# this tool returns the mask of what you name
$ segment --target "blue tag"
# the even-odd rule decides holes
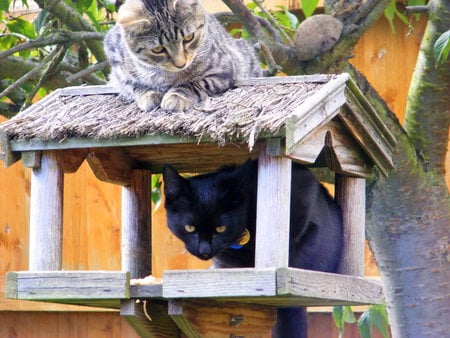
[[[230,248],[235,249],[237,250],[242,248],[243,246],[243,245],[236,243],[234,243],[230,245]]]

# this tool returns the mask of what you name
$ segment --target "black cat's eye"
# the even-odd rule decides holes
[[[154,53],[157,54],[163,53],[165,50],[166,49],[162,46],[158,46],[152,49],[153,54]]]
[[[216,226],[215,230],[217,233],[221,233],[225,232],[226,228],[226,226],[224,225],[222,225],[217,227]]]
[[[194,38],[194,33],[184,36],[183,41],[183,43],[187,43],[191,42]]]
[[[196,227],[192,225],[185,225],[184,227],[186,232],[191,233],[193,233],[196,229]]]

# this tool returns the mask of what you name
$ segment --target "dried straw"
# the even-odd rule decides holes
[[[59,141],[71,138],[91,138],[97,140],[108,140],[126,137],[137,137],[148,135],[164,134],[182,137],[194,137],[200,141],[206,138],[221,145],[228,142],[237,140],[247,142],[251,149],[260,134],[264,132],[276,133],[280,131],[289,115],[308,97],[320,89],[324,83],[312,83],[298,83],[265,84],[237,87],[220,96],[209,98],[188,111],[171,113],[158,109],[148,112],[141,111],[134,103],[125,103],[115,94],[79,95],[51,95],[4,123],[0,127],[9,140],[23,140],[38,139],[44,141]]]

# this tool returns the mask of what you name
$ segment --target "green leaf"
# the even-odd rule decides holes
[[[317,7],[319,0],[301,0],[301,7],[304,14],[306,18],[310,17],[314,12]]]
[[[361,337],[362,338],[371,338],[371,330],[372,326],[370,313],[370,309],[368,309],[361,315],[358,321],[358,330]]]
[[[333,309],[332,316],[335,324],[339,331],[339,338],[342,338],[344,333],[344,324],[345,326],[344,319],[344,315],[343,306],[334,306]]]
[[[282,14],[286,17],[287,21],[286,22],[286,27],[288,27],[292,29],[296,29],[299,23],[299,21],[296,15],[289,11],[287,7],[285,6],[275,6],[282,10]]]
[[[11,20],[6,24],[10,32],[17,33],[22,35],[28,38],[32,39],[36,37],[36,33],[33,24],[28,21],[24,20],[20,18],[16,18],[12,20]]]
[[[10,0],[0,0],[0,12],[3,11],[4,11],[8,12],[10,4]]]
[[[43,10],[40,10],[38,15],[37,16],[33,21],[34,28],[37,33],[40,33],[41,31],[45,26],[48,21],[49,16],[50,18],[50,13],[45,9],[41,9]]]
[[[391,29],[391,31],[395,33],[394,19],[396,11],[396,2],[395,0],[391,0],[391,1],[384,11],[384,14],[388,21],[390,25]]]
[[[388,338],[389,336],[389,323],[387,314],[386,307],[385,305],[371,305],[370,308],[371,324],[384,336],[382,337]]]
[[[436,61],[437,64],[442,63],[447,60],[450,52],[450,30],[444,32],[436,41],[433,48]]]
[[[343,306],[343,319],[344,323],[355,323],[356,321],[356,319],[354,315],[353,311],[350,306]]]

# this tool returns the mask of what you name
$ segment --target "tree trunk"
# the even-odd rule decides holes
[[[393,337],[445,337],[448,333],[448,321],[450,317],[449,268],[449,247],[450,201],[447,187],[445,183],[443,166],[448,140],[449,103],[448,95],[450,75],[449,63],[438,67],[430,66],[431,49],[435,39],[443,32],[442,28],[449,27],[450,14],[443,9],[444,5],[449,8],[448,1],[430,0],[430,22],[427,28],[410,94],[408,113],[408,131],[413,137],[408,137],[395,119],[388,113],[388,109],[378,101],[377,110],[383,114],[383,119],[396,135],[399,143],[394,158],[396,168],[387,178],[380,176],[368,189],[368,212],[367,233],[370,245],[379,266],[384,287]],[[435,20],[443,20],[440,15],[446,16],[447,25],[434,25]],[[422,153],[430,161],[429,165],[421,160]],[[366,95],[373,97],[369,89]],[[418,156],[415,144],[421,152]],[[436,27],[441,27],[441,33]]]

